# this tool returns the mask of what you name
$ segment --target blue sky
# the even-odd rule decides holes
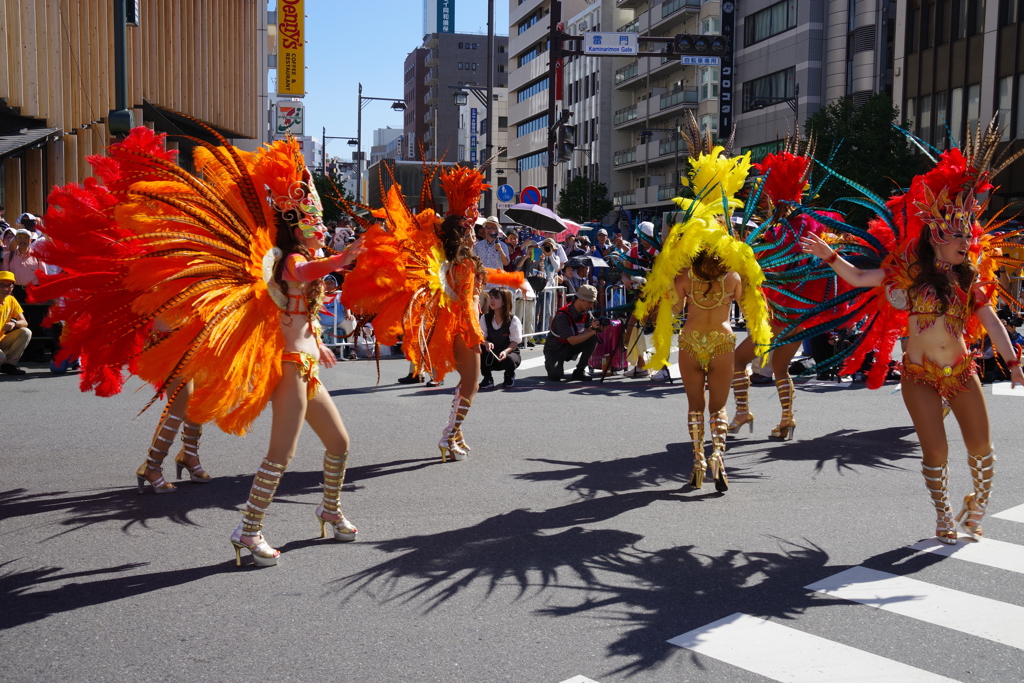
[[[403,66],[406,55],[423,42],[423,0],[305,0],[307,42],[306,49],[306,134],[320,137],[322,127],[326,127],[328,136],[355,136],[357,129],[357,105],[358,83],[362,82],[364,96],[403,98]],[[368,155],[373,129],[387,127],[402,128],[404,114],[391,110],[388,102],[369,102],[363,110],[362,135],[363,149]],[[455,23],[457,32],[486,34],[487,4],[485,0],[455,0]],[[508,0],[495,0],[495,35],[508,35]],[[328,155],[349,158],[354,148],[340,140],[328,141]],[[277,3],[271,0],[269,7],[274,10]]]

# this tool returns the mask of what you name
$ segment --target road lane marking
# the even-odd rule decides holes
[[[578,675],[571,678],[561,682],[562,683],[599,683],[582,675]]]
[[[1024,607],[1014,605],[983,597],[864,567],[855,567],[805,587],[810,590],[878,608],[925,622],[973,635],[1024,650]]]
[[[961,539],[957,545],[948,545],[940,542],[935,539],[930,539],[911,545],[912,549],[931,553],[1017,573],[1024,573],[1024,546],[1004,542],[986,538],[982,542],[977,542]]]
[[[849,683],[900,681],[904,683],[923,683],[948,682],[954,680],[942,676],[770,621],[737,612],[730,616],[671,639],[669,643],[719,660],[775,680],[790,683],[816,683],[839,680]]]
[[[999,395],[1014,396],[1024,396],[1024,386],[1012,387],[1010,382],[996,382],[991,385],[991,392],[993,396]]]
[[[990,516],[1001,519],[1024,523],[1024,505],[1020,505],[998,513],[990,515]]]

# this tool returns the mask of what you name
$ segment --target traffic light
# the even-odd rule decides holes
[[[719,56],[727,52],[729,45],[728,37],[720,35],[708,35],[676,34],[675,39],[675,52],[684,55],[696,55]]]
[[[558,129],[557,152],[559,162],[567,162],[571,160],[574,149],[576,145],[576,134],[574,125],[562,124]]]

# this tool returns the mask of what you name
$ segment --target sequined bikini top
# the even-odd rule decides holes
[[[933,286],[929,285],[907,288],[906,293],[908,314],[917,316],[917,325],[918,333],[923,333],[931,328],[939,317],[943,317],[943,323],[950,336],[959,337],[964,333],[967,323],[976,307],[972,293],[964,291],[953,276],[948,263],[939,262],[951,280],[951,298],[944,311],[942,303]]]

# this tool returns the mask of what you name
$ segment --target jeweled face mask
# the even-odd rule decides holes
[[[271,197],[271,203],[279,213],[294,212],[298,219],[298,226],[305,238],[323,237],[325,230],[322,220],[323,216],[322,203],[307,170],[303,175],[303,180],[292,183],[287,190],[286,195]]]
[[[926,186],[924,192],[925,201],[915,201],[921,220],[929,229],[931,240],[934,245],[948,245],[955,235],[960,234],[972,241],[973,230],[976,219],[976,204],[972,194],[958,195],[955,201],[950,198],[948,192],[945,188],[934,196]]]

